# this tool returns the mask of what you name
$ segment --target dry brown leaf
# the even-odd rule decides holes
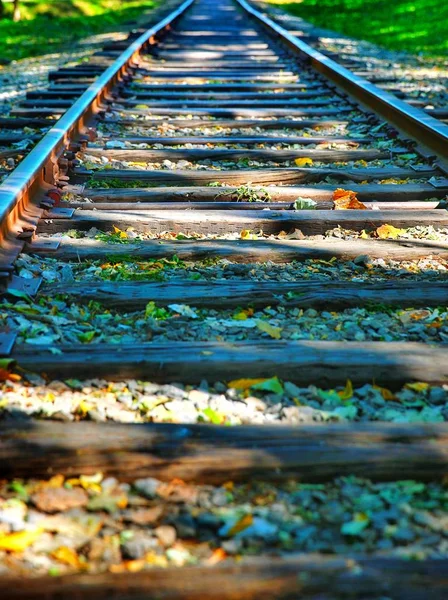
[[[349,190],[345,190],[341,188],[337,188],[333,193],[333,198],[334,206],[335,210],[367,210],[367,207],[361,202],[357,198],[356,192]]]
[[[149,508],[136,509],[127,511],[125,515],[123,515],[123,520],[131,522],[140,525],[144,525],[153,524],[159,521],[159,520],[163,514],[164,510],[163,506],[160,505]]]
[[[199,491],[197,487],[190,485],[179,479],[174,479],[169,483],[161,483],[157,489],[157,495],[172,502],[182,502],[194,504],[197,502]]]
[[[67,488],[44,488],[32,495],[31,500],[40,511],[51,513],[68,510],[68,509],[87,506],[88,501],[88,497],[85,491],[81,488],[65,489]]]

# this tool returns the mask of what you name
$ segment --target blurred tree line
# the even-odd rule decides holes
[[[16,22],[20,20],[20,11],[19,0],[12,0],[13,6],[12,16],[12,20]],[[6,14],[5,7],[5,3],[9,0],[0,0],[0,19],[5,18]]]

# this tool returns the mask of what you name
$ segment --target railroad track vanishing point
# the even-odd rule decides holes
[[[106,49],[85,66],[53,72],[48,90],[32,92],[14,117],[27,128],[64,113],[0,186],[2,309],[2,410],[0,449],[0,574],[9,598],[322,598],[426,598],[447,597],[446,487],[447,450],[448,312],[447,126],[333,63],[240,0],[187,0],[156,26],[131,41],[129,47]],[[114,414],[106,399],[115,392],[113,381],[122,382]],[[220,403],[236,413],[231,418],[221,411]],[[180,417],[167,407],[182,404]]]

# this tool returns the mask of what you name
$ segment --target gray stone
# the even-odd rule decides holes
[[[448,402],[448,392],[443,389],[439,387],[435,387],[430,389],[428,398],[431,403],[437,405],[442,405]]]
[[[123,558],[132,560],[141,558],[148,552],[157,548],[158,546],[158,540],[151,535],[145,532],[136,532],[131,539],[124,541],[121,545],[121,550]]]
[[[134,486],[137,491],[143,495],[149,498],[155,498],[157,495],[157,490],[161,482],[154,478],[149,477],[147,478],[141,479],[134,481]]]

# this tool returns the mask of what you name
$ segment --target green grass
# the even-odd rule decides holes
[[[364,39],[393,50],[403,50],[415,53],[424,53],[430,55],[448,55],[448,2],[444,0],[300,0],[293,1],[282,0],[266,0],[280,7],[317,25],[360,39]]]
[[[22,19],[19,23],[14,23],[8,18],[0,19],[0,59],[5,62],[11,60],[43,55],[69,49],[71,44],[77,40],[100,33],[116,30],[118,25],[134,20],[141,15],[143,11],[153,8],[159,4],[161,0],[22,0],[20,4]],[[6,17],[10,14],[12,6],[9,2],[5,6]]]

